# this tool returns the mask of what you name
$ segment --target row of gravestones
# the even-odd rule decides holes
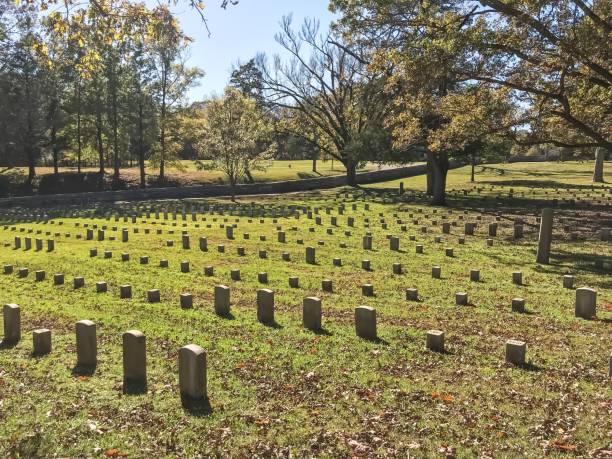
[[[594,289],[583,287],[575,290],[576,294],[575,303],[575,316],[586,319],[590,319],[596,316],[597,293]],[[222,310],[229,314],[229,287],[223,285],[215,287],[215,309],[218,313]],[[193,307],[193,294],[183,292],[180,296],[180,306],[185,309]],[[511,303],[512,312],[525,313],[525,300],[521,298],[514,298]],[[468,293],[458,291],[455,295],[455,304],[461,306],[469,304]],[[147,301],[151,303],[160,302],[161,297],[159,289],[147,290]],[[120,298],[125,299],[132,298],[132,285],[125,284],[120,286]],[[419,301],[418,289],[409,287],[405,292],[406,301]],[[260,289],[258,293],[258,307],[260,292],[271,296],[271,306],[266,307],[273,318],[274,304],[274,292],[269,289]],[[362,295],[368,297],[374,296],[374,288],[372,284],[366,283],[361,286]],[[566,274],[563,278],[563,288],[573,289],[574,277]],[[333,282],[329,279],[323,279],[322,284],[322,291],[333,293]],[[77,275],[73,280],[74,289],[84,288],[85,284],[85,278]],[[517,285],[522,285],[522,272],[512,272],[512,282]],[[96,284],[96,291],[100,293],[107,292],[108,288],[107,283],[99,280]],[[470,280],[474,282],[480,281],[480,270],[470,270]],[[54,285],[62,285],[64,281],[64,274],[56,273],[53,278]],[[294,288],[299,288],[299,279],[296,275],[289,278],[289,287]],[[441,279],[441,270],[440,266],[433,266],[432,271],[432,278]],[[34,273],[37,283],[45,280],[45,271],[39,270]],[[237,281],[241,280],[240,270],[235,269],[230,272],[232,280]],[[18,268],[18,278],[24,278],[28,276],[28,268]],[[267,273],[258,273],[258,282],[263,283],[268,283]],[[213,266],[208,266],[203,269],[206,276],[214,275]],[[14,269],[12,265],[4,265],[4,274],[12,274]],[[189,272],[189,263],[184,261],[181,265],[181,272]],[[166,262],[163,267],[168,267]],[[269,305],[270,301],[264,304]]]
[[[208,399],[207,384],[207,362],[205,350],[193,343],[180,348],[178,355],[179,389],[181,395],[188,404],[200,403]],[[125,393],[144,393],[147,389],[147,366],[146,337],[141,331],[129,330],[122,335],[123,389]],[[75,370],[76,374],[92,374],[97,364],[98,352],[96,324],[89,320],[80,320],[75,326],[77,360]],[[3,308],[4,334],[3,347],[15,345],[21,340],[21,314],[19,306],[15,304],[5,304]],[[365,306],[358,306],[354,310],[355,332],[358,337],[369,340],[377,340],[376,309]],[[316,331],[321,329],[321,300],[315,297],[308,297],[303,300],[303,326],[307,329]],[[274,299],[273,292],[263,289],[257,293],[257,316],[259,321],[266,324],[274,324]],[[526,364],[526,342],[511,339],[505,342],[505,362],[521,367]],[[37,356],[48,355],[52,349],[51,329],[37,329],[32,332],[33,342],[33,354]],[[425,344],[427,349],[441,353],[445,352],[444,332],[439,330],[428,330],[426,334]],[[612,377],[612,353],[609,359],[608,377]],[[226,315],[230,310],[221,308],[217,313]]]

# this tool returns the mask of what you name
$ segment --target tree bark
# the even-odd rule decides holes
[[[139,116],[138,120],[139,138],[138,154],[138,158],[140,173],[140,187],[145,189],[146,185],[144,149],[144,139],[143,110],[142,101],[139,104]]]
[[[98,111],[97,115],[96,126],[96,134],[97,146],[99,157],[99,172],[102,177],[105,173],[104,162],[104,150],[102,132],[103,127],[102,126],[102,117],[100,112]]]
[[[432,204],[437,205],[446,205],[446,181],[449,164],[448,160],[448,156],[446,152],[441,152],[436,155],[432,154],[433,182],[433,193]]]
[[[426,179],[427,185],[426,194],[429,196],[433,196],[434,192],[434,169],[432,164],[432,160],[429,153],[427,154],[426,173]]]
[[[598,183],[604,183],[604,162],[606,154],[606,150],[600,146],[596,151],[595,161],[595,165],[593,178],[593,182]]]
[[[475,168],[476,160],[475,155],[473,152],[471,155],[471,178],[470,180],[471,182],[475,182]]]
[[[358,186],[357,185],[356,176],[356,166],[357,166],[354,162],[350,161],[348,161],[346,165],[345,163],[347,178],[347,185],[354,187]]]
[[[76,94],[76,126],[77,148],[77,173],[81,174],[82,149],[81,126],[81,89],[80,80],[77,80],[75,88]]]
[[[51,131],[51,139],[50,139],[52,147],[52,156],[54,173],[55,177],[59,175],[59,170],[58,166],[59,158],[59,150],[57,144],[57,131],[55,126],[52,126]]]

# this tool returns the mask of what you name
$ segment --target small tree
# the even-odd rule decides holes
[[[246,176],[247,171],[258,170],[265,170],[269,165],[276,145],[264,141],[270,139],[273,132],[273,127],[269,119],[258,109],[255,101],[236,89],[227,87],[222,98],[211,101],[206,108],[206,113],[197,144],[201,157],[210,161],[205,163],[199,160],[198,165],[201,169],[217,170],[223,172],[227,176],[231,186],[232,200],[235,200],[235,185]],[[269,146],[264,150],[261,146],[265,144]]]

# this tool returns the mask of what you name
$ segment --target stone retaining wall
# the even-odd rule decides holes
[[[0,207],[20,206],[25,207],[78,204],[85,204],[93,202],[139,201],[144,200],[219,197],[232,195],[230,185],[199,185],[191,186],[96,192],[14,197],[0,199]],[[333,176],[298,180],[262,183],[242,184],[236,185],[235,195],[254,195],[287,193],[339,187],[347,184],[346,175]],[[426,164],[417,164],[404,167],[361,173],[357,173],[357,183],[364,184],[392,180],[420,175],[426,172]],[[450,168],[461,166],[455,163]]]

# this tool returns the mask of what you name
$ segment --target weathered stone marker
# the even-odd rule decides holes
[[[316,264],[316,258],[315,249],[316,248],[308,246],[310,247],[306,247],[305,258],[306,256],[306,263],[311,264]]]
[[[589,288],[576,288],[575,311],[575,316],[581,318],[590,319],[596,315],[596,302],[597,294],[596,290]]]
[[[155,303],[160,302],[160,291],[157,289],[152,289],[147,291],[147,301],[150,303]]]
[[[3,344],[5,343],[10,345],[15,344],[21,339],[21,320],[20,307],[15,304],[4,304],[3,309],[4,335]]]
[[[179,365],[179,388],[181,396],[187,398],[187,403],[199,401],[207,398],[206,353],[201,347],[194,344],[190,344],[180,348],[178,357]]]
[[[64,274],[59,273],[55,273],[57,274],[54,274],[54,285],[63,285],[64,283]]]
[[[92,368],[96,366],[97,362],[97,348],[96,325],[91,320],[83,320],[76,323],[76,339],[77,361],[77,367],[84,369]]]
[[[181,294],[180,295],[180,304],[181,308],[185,309],[189,309],[193,307],[193,295],[189,293],[183,293]]]
[[[436,352],[445,353],[444,338],[444,332],[437,330],[429,330],[426,334],[426,348],[432,351]]]
[[[147,384],[146,359],[146,339],[144,334],[137,330],[129,330],[124,333],[122,337],[123,345],[123,390],[127,393],[146,391]]]
[[[128,299],[132,297],[132,286],[129,284],[125,284],[120,286],[120,298],[123,299]]]
[[[102,293],[107,292],[107,287],[108,289],[107,283],[104,281],[98,281],[100,282],[96,282],[96,292],[98,293]]]
[[[455,300],[457,305],[467,305],[468,303],[468,294],[464,292],[457,292],[455,295]]]
[[[405,292],[406,296],[406,300],[411,301],[418,301],[418,289],[414,288],[407,288]]]
[[[274,292],[269,289],[259,289],[257,292],[257,320],[264,324],[274,324]]]
[[[549,263],[551,243],[552,241],[553,214],[553,210],[549,208],[542,209],[541,217],[538,248],[537,255],[537,263],[545,264]]]
[[[214,306],[216,314],[222,316],[228,316],[230,313],[230,288],[224,285],[216,285],[214,292]]]
[[[522,272],[518,271],[512,273],[512,280],[513,284],[518,285],[522,285]]]
[[[32,331],[33,345],[33,354],[37,356],[45,355],[51,353],[52,346],[51,331],[47,329],[37,329]]]
[[[321,299],[317,297],[308,297],[303,299],[303,324],[304,328],[311,330],[321,330],[322,314]]]
[[[511,339],[506,342],[505,351],[505,358],[506,362],[519,366],[524,366],[525,362],[526,348],[526,342]]]
[[[574,277],[571,275],[564,275],[563,278],[563,287],[569,289],[573,288],[574,281]]]
[[[515,312],[524,313],[525,311],[525,300],[522,298],[514,298],[511,303],[512,311]]]
[[[333,281],[329,279],[326,279],[322,280],[322,290],[325,292],[332,293],[333,291]]]
[[[357,336],[365,339],[374,340],[377,338],[376,311],[374,308],[366,306],[360,306],[355,308],[355,327]]]

